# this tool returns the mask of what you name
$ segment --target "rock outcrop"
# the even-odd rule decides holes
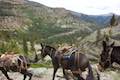
[[[23,0],[0,0],[0,30],[6,30],[4,31],[9,30],[14,30],[24,25],[22,25],[24,21],[23,17],[24,18],[21,14],[22,14],[21,8],[25,6],[24,5],[25,1]]]

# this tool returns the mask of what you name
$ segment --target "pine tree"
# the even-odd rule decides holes
[[[115,15],[114,13],[110,21],[110,28],[108,32],[110,37],[111,37],[112,33],[112,27],[117,25],[117,21],[116,20]]]
[[[115,26],[116,22],[115,15],[114,13],[110,21],[110,26],[112,26],[110,27]]]

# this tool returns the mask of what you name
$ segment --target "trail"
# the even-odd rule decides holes
[[[52,80],[53,70],[53,68],[47,68],[49,69],[45,68],[35,69],[37,68],[33,69],[35,70],[33,75],[32,80]],[[110,71],[101,72],[100,75],[101,80],[120,80],[119,75],[120,77],[120,71],[118,70],[113,70],[115,71],[112,70],[108,70]],[[12,78],[14,80],[23,80],[23,75],[17,72],[12,72],[8,73],[11,79]],[[56,74],[55,80],[65,80],[65,78],[63,78],[62,70],[60,68]],[[0,72],[0,80],[7,80],[5,76]],[[85,76],[87,72],[88,71],[84,72],[83,72],[82,76],[83,75],[84,78]],[[27,79],[25,80],[28,80],[28,76]],[[74,79],[69,79],[72,80]],[[96,78],[95,80],[97,80]],[[95,77],[95,74],[94,75]]]
[[[53,69],[46,69],[48,70],[43,73],[45,74],[41,73],[39,76],[34,74],[32,78],[32,80],[52,80],[52,75]],[[23,75],[17,72],[11,72],[7,74],[11,77],[9,78],[12,78],[14,80],[23,80]],[[56,77],[55,80],[66,80],[64,78],[58,77],[57,78],[58,74],[60,76],[62,76],[62,74],[61,70],[58,70],[57,75],[56,73]],[[7,80],[5,76],[0,72],[0,80]],[[25,80],[28,80],[28,76],[27,79]]]

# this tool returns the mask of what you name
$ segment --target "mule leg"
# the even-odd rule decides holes
[[[79,80],[86,80],[82,77],[82,73],[80,69],[79,68],[77,72],[74,72],[77,70],[71,70],[74,76]]]
[[[8,80],[14,80],[10,78],[9,77],[6,70],[4,69],[1,70],[4,75],[5,75]]]
[[[78,77],[78,80],[84,80],[86,79],[82,78],[79,74],[77,77]]]
[[[76,77],[75,80],[76,80],[77,77],[77,80],[86,80],[79,75],[80,74],[74,74],[73,72],[74,77]]]
[[[27,76],[29,76],[29,80],[31,80],[33,74],[26,70],[22,70],[21,73],[22,74],[24,74],[24,79],[22,80],[25,80]]]
[[[26,74],[26,70],[21,70],[21,72],[20,73],[24,75],[23,80],[25,80],[27,76],[26,76],[25,72]]]
[[[22,80],[25,80],[27,76],[25,75],[24,74],[24,79]]]
[[[26,74],[26,76],[29,76],[29,80],[31,80],[33,74],[27,71]]]
[[[58,69],[59,68],[54,68],[53,77],[53,79],[51,80],[54,80],[55,79],[55,75]]]
[[[66,79],[66,80],[70,80],[69,79],[66,73],[64,67],[63,69],[63,73]]]
[[[82,76],[82,72],[80,68],[77,70],[79,71],[79,75]]]

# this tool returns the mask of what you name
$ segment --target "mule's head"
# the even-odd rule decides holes
[[[114,43],[114,42],[111,44],[107,44],[106,41],[103,41],[103,49],[101,54],[100,55],[99,69],[101,71],[102,71],[109,67],[111,63],[111,61],[110,56],[111,58],[110,54],[112,47],[113,49]]]
[[[48,55],[49,55],[50,57],[53,52],[54,51],[56,51],[56,49],[50,46],[41,44],[41,57],[43,58]]]
[[[41,57],[44,58],[47,54],[47,50],[46,45],[45,45],[41,43]]]

